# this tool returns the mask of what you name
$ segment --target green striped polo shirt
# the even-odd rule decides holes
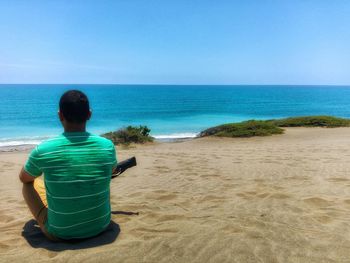
[[[101,232],[109,225],[111,217],[110,198],[110,183],[113,166],[114,168],[117,163],[115,147],[111,141],[105,138],[86,132],[66,132],[57,137],[46,141],[37,146],[31,153],[24,167],[25,171],[29,174],[35,177],[40,176],[43,172],[48,204],[48,216],[46,224],[46,228],[49,233],[62,239],[83,238],[94,236]]]

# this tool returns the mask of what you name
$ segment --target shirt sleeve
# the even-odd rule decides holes
[[[30,175],[34,177],[37,177],[41,175],[42,173],[42,169],[40,168],[39,161],[39,154],[37,148],[37,146],[30,154],[28,159],[25,165],[24,166],[24,170]]]
[[[118,163],[116,149],[113,143],[112,146],[112,154],[113,152],[112,157],[112,164],[113,162],[112,167],[113,170],[117,165]]]

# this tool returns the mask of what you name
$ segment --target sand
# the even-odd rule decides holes
[[[81,244],[56,244],[48,242],[34,225],[21,195],[21,185],[18,179],[18,173],[27,156],[27,152],[0,153],[0,262],[40,262],[44,261],[67,262],[258,262],[350,262],[350,129],[295,128],[287,130],[286,134],[260,138],[238,139],[207,138],[175,143],[162,143],[119,150],[119,160],[135,155],[139,165],[111,182],[111,198],[114,226],[106,234]]]

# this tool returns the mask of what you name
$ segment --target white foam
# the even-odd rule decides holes
[[[182,139],[193,138],[197,137],[198,133],[173,133],[173,134],[155,135],[151,135],[156,139],[164,140],[171,139]]]
[[[41,141],[36,140],[20,141],[15,140],[13,141],[0,142],[0,147],[14,146],[29,145],[38,145]]]
[[[11,138],[4,138],[0,139],[0,147],[23,146],[24,145],[37,145],[41,143],[43,141],[53,136],[32,136],[34,137],[29,137]]]
[[[34,136],[32,137],[11,138],[4,138],[0,139],[0,147],[25,146],[26,145],[37,145],[46,140],[52,137],[53,136]],[[186,139],[193,138],[197,137],[198,133],[174,133],[170,134],[166,134],[152,135],[155,139],[160,140],[167,140]]]

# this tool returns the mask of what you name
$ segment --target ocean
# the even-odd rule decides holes
[[[350,86],[256,86],[237,85],[233,86],[199,85],[105,85],[9,85],[1,84],[0,89],[0,146],[11,146],[27,144],[36,144],[43,140],[55,136],[63,131],[57,116],[58,102],[62,93],[69,89],[80,89],[88,95],[93,113],[92,118],[88,124],[88,131],[99,134],[119,129],[128,125],[147,125],[151,130],[151,135],[160,140],[193,137],[202,130],[215,125],[252,119],[269,119],[293,116],[318,115],[332,115],[340,117],[350,117]]]

